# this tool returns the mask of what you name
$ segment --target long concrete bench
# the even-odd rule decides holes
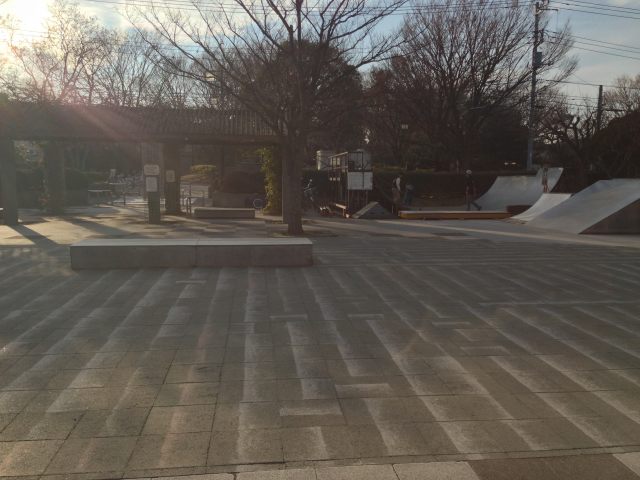
[[[235,267],[288,267],[309,266],[313,264],[312,253],[312,241],[302,238],[217,238],[213,239],[89,239],[70,245],[71,269],[107,269],[152,268]]]
[[[206,219],[255,219],[255,209],[249,208],[228,208],[206,207],[197,207],[193,209],[193,214],[195,218]]]

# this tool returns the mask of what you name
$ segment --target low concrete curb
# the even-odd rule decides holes
[[[309,266],[313,264],[312,249],[313,245],[310,240],[302,238],[228,238],[224,239],[89,239],[71,245],[70,250],[71,268],[75,270],[86,269],[176,268],[211,267],[292,267]]]

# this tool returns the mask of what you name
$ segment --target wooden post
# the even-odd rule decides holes
[[[45,208],[48,213],[55,215],[60,215],[64,213],[65,207],[66,179],[65,181],[65,162],[62,147],[58,142],[49,141],[44,148],[44,163],[46,203]]]
[[[165,143],[163,146],[163,155],[165,172],[164,176],[165,186],[164,184],[165,200],[165,213],[170,214],[177,215],[181,214],[180,195],[181,162],[180,155],[181,146],[176,143]]]
[[[162,159],[157,144],[147,144],[145,143],[140,145],[141,155],[143,166],[143,170],[145,186],[145,190],[148,206],[148,222],[151,224],[161,224],[160,191],[160,185],[161,169],[160,164]]]

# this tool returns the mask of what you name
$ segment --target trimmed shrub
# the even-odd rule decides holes
[[[88,171],[83,173],[86,177],[89,185],[96,184],[108,183],[109,177],[109,172],[93,171]]]
[[[191,166],[190,171],[191,174],[211,179],[217,175],[217,169],[215,165],[204,164],[195,165]]]
[[[263,160],[261,170],[264,175],[264,188],[266,199],[266,204],[264,210],[267,214],[278,215],[282,214],[282,164],[281,159],[276,159],[273,150],[268,148],[265,148],[258,151]]]
[[[84,190],[88,189],[89,181],[86,174],[81,171],[76,169],[69,168],[65,169],[65,174],[66,190]]]

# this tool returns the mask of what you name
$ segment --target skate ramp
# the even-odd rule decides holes
[[[640,179],[616,179],[599,181],[578,193],[559,205],[541,214],[529,222],[528,226],[577,234],[582,233],[640,233]]]
[[[497,177],[495,181],[488,191],[475,201],[485,210],[506,211],[508,206],[513,205],[534,205],[543,194],[542,177],[542,171],[541,168],[535,176],[503,176]],[[551,192],[558,182],[563,170],[562,168],[550,168],[548,171],[548,183],[549,189]]]
[[[532,220],[545,212],[554,208],[571,197],[571,194],[553,194],[547,193],[542,195],[532,207],[520,214],[512,217],[512,220],[524,223],[530,222]]]

